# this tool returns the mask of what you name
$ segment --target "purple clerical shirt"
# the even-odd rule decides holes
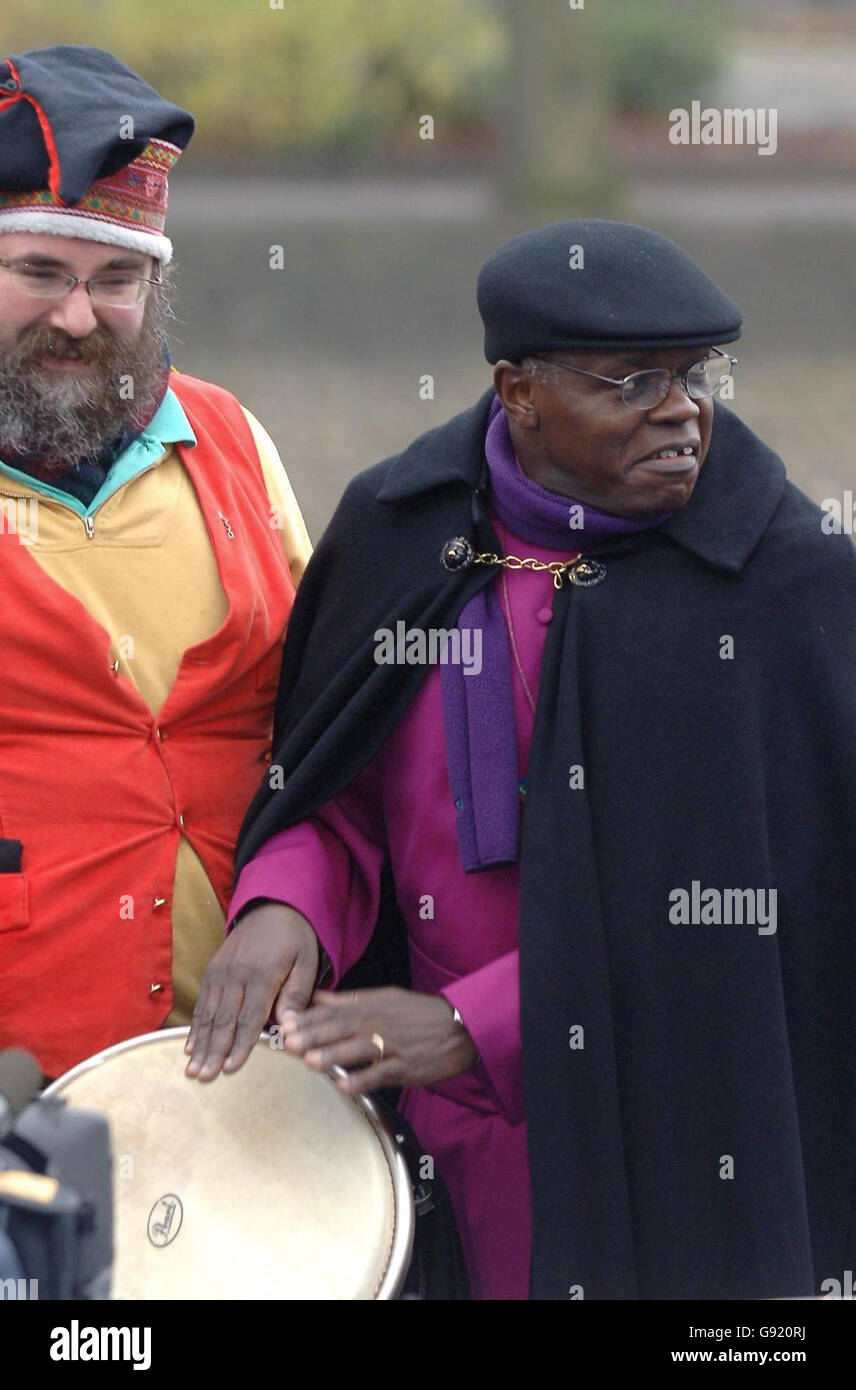
[[[336,984],[364,950],[376,922],[381,868],[388,853],[408,934],[412,989],[442,996],[459,1011],[481,1058],[471,1070],[432,1086],[404,1088],[399,1105],[447,1184],[454,1207],[475,1299],[526,1299],[531,1237],[528,1163],[522,1081],[518,962],[519,912],[519,864],[468,874],[461,867],[446,763],[440,669],[433,666],[410,706],[375,757],[339,795],[304,821],[272,837],[242,871],[231,906],[230,922],[251,899],[262,897],[290,904],[309,920],[332,962]],[[517,659],[531,697],[536,700],[542,653],[552,612],[553,582],[550,573],[502,570],[494,579],[504,611],[513,626],[512,662],[519,775],[525,778],[534,717]],[[576,553],[570,530],[568,551],[547,550],[513,536],[494,515],[493,522],[506,553],[546,560],[565,559]]]

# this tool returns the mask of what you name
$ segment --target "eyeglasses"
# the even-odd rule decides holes
[[[675,380],[680,381],[687,395],[694,400],[715,396],[729,378],[733,367],[739,360],[715,347],[715,355],[701,360],[682,373],[671,373],[665,368],[639,371],[620,379],[611,378],[545,357],[538,357],[539,360],[569,371],[595,378],[621,388],[623,403],[632,408],[642,410],[652,409],[667,397]]]
[[[64,298],[80,284],[85,287],[93,303],[112,308],[132,308],[149,293],[148,286],[162,284],[160,266],[156,265],[154,278],[148,278],[121,271],[105,273],[90,280],[86,280],[52,268],[23,261],[11,262],[0,260],[0,265],[13,289],[22,295],[41,298]]]

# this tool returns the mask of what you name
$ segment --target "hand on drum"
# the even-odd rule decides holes
[[[272,1012],[280,1024],[288,1010],[305,1008],[311,998],[318,971],[319,954],[318,941],[308,921],[294,909],[277,902],[261,902],[242,916],[210,963],[204,977],[185,1050],[191,1056],[185,1074],[204,1082],[213,1080],[222,1071],[235,1072],[246,1062]]]
[[[311,1006],[303,1011],[286,1014],[281,1020],[284,1050],[303,1056],[308,1065],[323,1072],[336,1065],[349,1069],[348,1077],[337,1080],[338,1087],[346,1093],[365,1092],[384,1087],[429,1085],[469,1069],[478,1055],[468,1031],[454,1019],[450,1005],[441,997],[391,987],[340,993],[318,990],[313,994]]]

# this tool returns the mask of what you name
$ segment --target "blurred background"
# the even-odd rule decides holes
[[[489,382],[473,291],[479,266],[497,244],[540,222],[573,216],[616,216],[644,223],[678,240],[741,305],[746,317],[732,407],[783,456],[792,478],[818,501],[852,487],[856,291],[856,0],[411,0],[45,0],[0,0],[1,52],[9,55],[56,42],[108,47],[166,95],[195,112],[198,133],[172,176],[168,230],[175,244],[179,288],[173,350],[177,366],[230,388],[263,421],[278,445],[316,540],[349,477],[473,402]],[[669,140],[671,109],[704,106],[777,109],[777,152],[763,157],[754,146],[675,146]],[[282,247],[282,269],[271,268],[271,247]]]

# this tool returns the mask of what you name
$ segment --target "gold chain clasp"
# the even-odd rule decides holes
[[[590,587],[600,582],[605,577],[606,567],[599,561],[578,555],[571,560],[543,562],[531,557],[504,556],[491,552],[475,552],[469,541],[461,537],[457,537],[447,543],[441,552],[441,561],[445,568],[452,570],[466,568],[473,564],[497,565],[511,570],[523,570],[552,573],[555,590],[561,590],[565,576],[577,587]]]
[[[491,552],[482,552],[473,554],[472,563],[491,564],[498,565],[511,570],[527,570],[535,572],[550,572],[553,577],[554,589],[561,590],[565,576],[575,585],[581,587],[589,587],[600,582],[605,575],[605,566],[599,562],[579,556],[567,561],[557,561],[543,562],[531,557],[520,558],[514,555],[501,556]]]

